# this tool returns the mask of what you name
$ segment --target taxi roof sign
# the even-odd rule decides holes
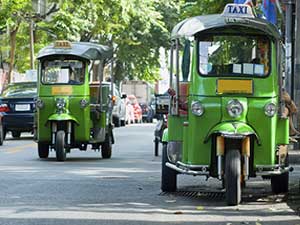
[[[251,7],[252,6],[250,6],[246,4],[227,4],[224,9],[222,16],[226,17],[247,18],[255,18],[254,13],[253,15],[253,11]]]
[[[54,48],[72,48],[72,46],[71,42],[64,40],[58,40],[60,41],[55,41],[54,46]]]

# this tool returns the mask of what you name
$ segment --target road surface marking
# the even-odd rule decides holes
[[[7,154],[11,154],[19,152],[24,150],[29,147],[36,147],[36,144],[34,143],[30,143],[32,144],[23,145],[10,148],[6,149],[4,152]]]

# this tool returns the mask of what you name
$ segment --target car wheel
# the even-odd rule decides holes
[[[4,130],[2,125],[0,125],[0,145],[3,145],[4,137]]]
[[[113,123],[115,127],[120,127],[120,119],[116,117],[113,117]]]
[[[49,146],[48,144],[38,143],[38,150],[39,158],[44,159],[44,158],[48,158],[49,154]]]
[[[19,131],[12,131],[12,137],[15,138],[20,138],[21,134],[21,132]]]
[[[101,152],[102,158],[106,159],[111,158],[112,152],[112,138],[110,134],[109,135],[108,133],[105,141],[101,146]]]
[[[120,124],[122,125],[120,126],[126,126],[126,124],[125,120],[121,120]]]

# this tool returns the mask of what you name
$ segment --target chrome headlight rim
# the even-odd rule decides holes
[[[81,108],[85,108],[89,105],[89,101],[86,99],[81,99],[79,103]]]
[[[42,99],[37,99],[35,103],[36,108],[40,109],[44,108],[44,103]]]
[[[193,115],[198,116],[199,116],[199,117],[203,115],[205,111],[203,104],[199,101],[195,100],[197,101],[193,100],[195,101],[192,101],[191,106],[191,111]]]
[[[275,103],[271,102],[272,103],[267,103],[264,107],[264,111],[265,115],[269,117],[273,117],[277,112],[278,111],[277,106]]]
[[[242,104],[239,100],[235,99],[229,101],[226,108],[227,108],[227,113],[228,113],[230,117],[234,118],[238,118],[239,117],[243,114],[244,110],[244,108]]]
[[[61,110],[65,108],[66,104],[66,102],[64,98],[57,98],[56,101],[56,106],[58,110]]]

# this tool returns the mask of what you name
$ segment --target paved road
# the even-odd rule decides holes
[[[154,125],[133,125],[115,130],[117,142],[114,147],[113,158],[108,160],[101,159],[99,153],[90,150],[86,152],[75,150],[69,155],[67,161],[63,163],[55,161],[55,155],[52,151],[49,160],[38,160],[35,143],[31,139],[26,137],[19,140],[8,139],[0,149],[0,224],[11,225],[19,224],[24,225],[55,225],[62,224],[83,225],[106,224],[113,225],[118,224],[127,225],[157,225],[168,224],[193,225],[206,224],[210,225],[251,224],[270,224],[274,225],[285,224],[300,224],[299,218],[296,214],[300,206],[299,180],[300,176],[300,166],[295,166],[295,171],[292,175],[290,184],[292,191],[289,196],[275,196],[271,194],[269,181],[257,179],[249,183],[243,195],[243,203],[237,207],[225,207],[224,196],[220,183],[212,179],[206,182],[204,178],[184,176],[179,176],[179,192],[175,194],[161,194],[160,189],[160,157],[153,157],[152,141]]]

